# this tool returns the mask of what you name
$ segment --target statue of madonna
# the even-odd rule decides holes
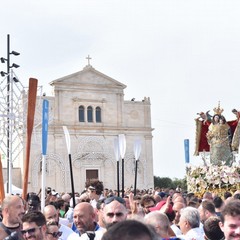
[[[220,111],[216,111],[218,112],[213,116],[212,121],[208,129],[207,136],[208,143],[210,146],[210,160],[211,164],[218,165],[222,165],[222,162],[227,165],[231,166],[233,159],[233,157],[231,149],[231,131],[230,127],[226,121],[225,117],[220,113],[224,110]]]

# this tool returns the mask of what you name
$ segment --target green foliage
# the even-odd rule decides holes
[[[172,180],[171,178],[167,177],[161,177],[163,178],[155,176],[154,177],[154,187],[166,188],[170,188],[177,189],[175,188],[179,187],[183,190],[187,190],[187,183],[186,178],[182,179],[179,179],[175,178]]]

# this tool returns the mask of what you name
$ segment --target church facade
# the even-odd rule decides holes
[[[102,181],[105,187],[113,190],[117,188],[117,163],[114,151],[114,139],[118,138],[118,134],[124,134],[126,139],[126,152],[124,158],[124,176],[125,182],[124,187],[129,188],[134,186],[135,163],[134,154],[134,143],[137,139],[141,141],[141,153],[138,164],[137,177],[137,188],[141,189],[153,187],[153,165],[152,142],[151,109],[150,99],[145,97],[142,101],[128,100],[124,100],[124,93],[125,85],[115,80],[96,70],[89,63],[83,70],[53,81],[49,84],[53,87],[54,96],[50,96],[38,97],[37,101],[40,106],[44,98],[49,101],[49,115],[48,138],[46,162],[46,169],[42,169],[41,164],[42,159],[41,150],[41,134],[42,130],[40,122],[41,116],[41,110],[36,109],[35,118],[35,126],[32,139],[29,181],[28,191],[38,192],[41,187],[41,181],[42,171],[46,171],[46,186],[54,189],[59,192],[67,192],[71,190],[69,159],[65,138],[63,130],[63,126],[67,127],[70,135],[71,145],[71,155],[75,191],[80,192],[84,190],[86,182],[95,179]],[[122,174],[120,169],[120,190],[121,188],[121,178]],[[120,162],[119,160],[121,170],[121,159]]]

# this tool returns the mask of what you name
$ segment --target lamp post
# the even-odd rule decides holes
[[[10,122],[13,117],[12,115],[11,108],[12,108],[10,100],[11,96],[12,89],[11,86],[10,69],[12,68],[16,68],[20,67],[20,66],[14,63],[11,66],[10,63],[10,55],[14,55],[17,56],[21,54],[19,52],[13,51],[10,52],[10,36],[8,33],[7,38],[7,58],[1,57],[1,63],[7,63],[7,72],[1,71],[0,73],[2,77],[7,76],[7,123],[7,192],[11,194],[11,185],[12,187],[11,178],[11,167],[12,169],[11,163],[12,165],[11,153],[12,145],[11,147],[12,141],[10,141]],[[16,83],[17,79],[15,80],[13,79]]]

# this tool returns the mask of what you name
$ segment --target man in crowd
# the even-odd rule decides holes
[[[141,201],[142,202],[140,202],[144,212],[144,214],[148,214],[150,211],[149,209],[155,206],[156,203],[154,197],[150,195],[146,194],[147,195],[142,196]]]
[[[173,210],[172,205],[170,201],[170,195],[165,202],[165,200],[160,201],[155,207],[154,207],[148,209],[152,212],[157,211],[161,211],[159,212],[165,213],[168,218],[169,222],[171,226],[168,230],[168,232],[170,236],[173,236],[178,235],[173,231],[172,226],[173,221],[175,218],[175,212]],[[180,236],[181,232],[181,231],[179,231],[178,233]]]
[[[232,200],[227,203],[222,212],[220,226],[225,236],[225,240],[239,240],[240,238],[240,200]]]
[[[204,223],[208,218],[212,216],[216,216],[215,209],[215,207],[212,201],[206,200],[201,203],[201,204],[198,208],[198,209],[200,215],[200,219],[203,224],[204,224]]]
[[[97,201],[102,198],[104,198],[103,193],[102,195],[104,187],[103,186],[103,182],[102,182],[98,180],[96,181],[92,181],[91,183],[87,184],[86,185],[86,186],[88,190],[88,197],[90,198],[90,202],[94,209],[95,208],[96,208]]]
[[[217,216],[220,217],[221,215],[222,209],[223,209],[225,205],[224,202],[221,197],[217,196],[213,199],[213,203],[215,207],[215,211]]]
[[[106,199],[104,203],[105,205],[103,209],[103,220],[107,229],[108,229],[113,225],[119,222],[123,221],[127,219],[128,212],[126,208],[124,199],[120,197],[113,196]]]
[[[14,232],[19,233],[21,229],[22,225],[22,218],[25,212],[24,207],[23,200],[18,196],[11,196],[13,195],[5,197],[2,203],[2,214],[3,218],[1,223],[0,226],[0,239],[4,239],[6,237],[10,235]]]
[[[170,223],[168,218],[165,214],[158,211],[154,211],[149,213],[144,217],[145,223],[153,226],[156,232],[162,240],[162,238],[167,239],[168,239],[171,237],[172,237],[169,233],[170,227]]]
[[[213,201],[213,197],[211,192],[205,192],[203,195],[202,201],[209,200],[209,201]]]
[[[31,211],[23,216],[22,220],[23,224],[23,227],[21,232],[24,239],[26,240],[30,239],[41,240],[46,240],[46,233],[47,229],[46,224],[46,220],[44,216],[41,212]]]
[[[47,222],[53,221],[57,223],[60,231],[62,232],[62,239],[67,239],[68,236],[72,233],[73,233],[72,229],[65,225],[59,223],[59,213],[55,207],[54,205],[48,205],[44,207],[44,209],[43,213],[45,217]]]
[[[172,225],[171,226],[172,229],[176,235],[181,235],[181,231],[178,226],[180,219],[181,213],[180,215],[181,209],[185,208],[185,204],[181,202],[175,202],[173,205],[173,210],[175,213],[175,217]]]
[[[41,204],[39,196],[35,193],[31,192],[27,194],[27,204],[26,213],[32,211],[40,211],[41,209],[40,203]]]
[[[97,222],[100,227],[105,228],[105,225],[103,221],[103,213],[104,203],[105,199],[104,198],[99,200],[98,199],[98,203],[97,201],[95,212],[96,212],[98,222]]]
[[[114,240],[112,239],[119,240],[154,240],[159,239],[156,235],[156,233],[154,232],[144,224],[139,221],[133,220],[125,220],[127,221],[123,221],[119,222],[112,227],[103,235],[102,240]]]
[[[70,235],[67,239],[70,240],[74,239],[78,239],[79,236],[81,236],[81,239],[100,239],[100,238],[103,234],[103,230],[96,222],[96,217],[94,209],[90,203],[86,202],[81,202],[76,205],[74,209],[73,218],[74,224],[77,228],[76,231],[71,234]]]
[[[187,207],[181,210],[181,215],[179,223],[180,228],[183,235],[184,236],[179,236],[182,237],[184,239],[191,239],[200,240],[204,240],[204,238],[203,233],[199,227],[200,225],[200,216],[198,210],[198,209],[191,207]]]
[[[223,240],[224,238],[224,234],[221,229],[219,225],[220,220],[219,217],[215,216],[216,217],[209,217],[204,223],[203,229],[204,229],[205,238],[208,240]]]

